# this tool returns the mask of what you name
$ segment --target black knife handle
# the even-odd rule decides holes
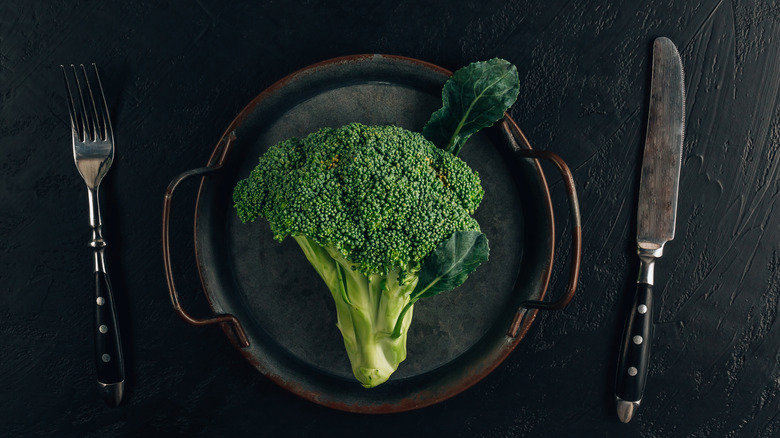
[[[652,285],[645,283],[638,283],[632,307],[624,329],[621,345],[616,380],[615,395],[622,400],[630,402],[639,402],[642,398],[644,392],[651,348],[653,327],[653,304]]]
[[[98,384],[107,402],[111,405],[118,404],[121,400],[121,394],[125,377],[124,366],[124,361],[114,299],[108,273],[97,271],[95,275],[96,285],[95,310],[95,356]]]

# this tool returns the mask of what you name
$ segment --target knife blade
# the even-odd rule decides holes
[[[653,290],[655,261],[662,256],[665,243],[674,239],[684,131],[685,98],[683,66],[678,50],[672,41],[664,37],[654,39],[649,107],[645,146],[641,171],[637,216],[637,249],[640,262],[639,275],[632,305],[623,331],[616,377],[615,394],[618,418],[625,423],[629,422],[639,407],[645,389],[653,327]]]

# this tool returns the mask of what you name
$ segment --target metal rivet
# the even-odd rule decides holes
[[[637,335],[633,337],[633,342],[638,345],[639,345],[643,342],[643,338],[641,336]]]
[[[629,367],[628,370],[628,375],[631,376],[636,376],[638,371],[637,370],[635,367]]]
[[[110,355],[108,354],[103,354],[101,358],[103,362],[109,362],[111,359]]]
[[[105,325],[100,325],[99,328],[100,333],[105,334],[108,332],[108,327]]]
[[[97,297],[96,301],[97,305],[101,306],[105,304],[105,299],[102,297]]]
[[[641,304],[637,307],[637,311],[641,314],[645,314],[647,311],[648,310],[646,305],[642,304]]]

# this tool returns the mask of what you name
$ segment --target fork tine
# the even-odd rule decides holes
[[[108,107],[101,81],[96,64],[92,62],[92,65],[97,83],[97,89],[99,93],[99,99],[98,105],[102,104],[102,110],[101,114],[103,135],[103,139],[107,139],[112,136],[112,132],[110,119]]]
[[[76,107],[70,82],[65,66],[61,65],[63,76],[67,91],[68,105],[68,110],[72,133],[77,138],[81,139],[81,123]]]
[[[88,95],[88,103],[90,103],[89,108],[85,107],[84,109],[85,113],[89,111],[89,114],[87,118],[90,121],[89,128],[92,140],[103,139],[102,133],[99,129],[99,118],[93,92],[85,66],[82,63],[80,66],[86,88]]]
[[[92,63],[92,69],[98,86],[93,90],[86,67],[81,63],[77,68],[75,64],[70,64],[70,71],[76,86],[72,86],[66,67],[61,65],[68,95],[68,109],[73,133],[80,141],[93,140],[105,140],[112,136],[108,107],[96,63]]]
[[[81,110],[84,121],[84,140],[95,140],[95,123],[94,119],[90,114],[88,102],[91,94],[91,89],[89,89],[89,83],[84,66],[81,63],[80,66],[84,83],[83,85],[79,79],[78,70],[76,66],[72,66],[79,92],[79,96],[81,104]],[[89,92],[89,96],[85,94]],[[85,92],[85,85],[87,89]],[[94,101],[92,106],[94,107]]]
[[[94,136],[89,135],[93,132],[91,121],[88,112],[86,103],[84,97],[84,91],[81,82],[79,78],[77,69],[75,65],[71,64],[71,69],[74,77],[80,105],[80,112],[82,124],[81,126],[82,130],[81,141],[94,140]],[[86,76],[84,78],[86,81]]]
[[[72,99],[74,107],[74,113],[77,123],[76,127],[79,140],[82,141],[89,139],[89,120],[84,99],[82,86],[78,76],[78,73],[75,65],[71,63],[70,68],[75,84],[73,95],[75,98],[77,93],[77,99]]]

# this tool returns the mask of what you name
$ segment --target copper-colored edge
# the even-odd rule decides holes
[[[526,334],[537,314],[537,309],[530,309],[523,312],[515,337],[507,336],[505,345],[490,363],[464,378],[459,385],[455,385],[442,392],[419,394],[392,404],[363,406],[332,401],[323,400],[319,394],[309,391],[280,376],[264,371],[264,375],[285,389],[307,400],[334,409],[354,413],[378,414],[383,413],[397,413],[414,410],[440,403],[461,393],[487,376],[504,361]],[[311,71],[332,65],[368,60],[379,57],[412,64],[450,76],[453,72],[437,65],[410,57],[382,54],[361,54],[334,58],[322,61],[297,70],[272,84],[246,105],[237,115],[223,134],[208,161],[213,161],[219,152],[219,145],[235,131],[260,102],[298,77]],[[534,162],[538,175],[541,180],[547,206],[546,210],[551,224],[550,258],[542,275],[542,288],[539,300],[545,296],[552,270],[555,237],[552,204],[548,184],[539,163]],[[225,324],[221,324],[223,330],[231,342],[248,361],[256,368],[263,370],[262,365],[236,343]],[[197,215],[205,178],[202,178],[196,201],[195,212],[194,241],[196,259],[200,260],[197,242]],[[511,117],[505,114],[505,119],[512,124],[520,135],[521,145],[528,149],[532,149],[528,140]],[[214,309],[214,304],[207,290],[201,265],[197,263],[199,277],[209,305]]]
[[[543,150],[521,149],[517,143],[516,136],[526,141],[518,126],[502,122],[501,127],[506,138],[514,147],[519,157],[548,160],[556,166],[562,176],[569,202],[570,218],[572,225],[572,249],[569,280],[566,292],[557,300],[550,302],[539,300],[528,300],[521,303],[521,307],[548,310],[559,310],[565,308],[572,299],[576,291],[579,275],[581,259],[581,248],[582,234],[578,199],[572,173],[562,158],[553,152]],[[510,334],[514,333],[514,329],[519,323],[520,314],[513,322]]]
[[[572,238],[570,271],[567,289],[557,300],[548,303],[540,301],[529,301],[520,304],[530,308],[536,308],[546,310],[560,310],[566,307],[573,298],[577,288],[581,261],[581,254],[582,234],[578,201],[572,173],[561,157],[554,153],[549,151],[535,150],[534,151],[528,150],[524,155],[532,158],[549,160],[554,163],[561,173],[569,201],[570,215],[570,220],[572,224]]]
[[[242,326],[235,316],[228,314],[223,314],[204,319],[193,317],[182,307],[175,284],[170,254],[170,217],[173,194],[178,185],[188,178],[216,171],[221,167],[226,156],[234,136],[228,136],[221,155],[218,161],[205,167],[188,171],[179,175],[170,183],[165,192],[162,219],[162,249],[165,275],[170,298],[175,312],[186,322],[194,326],[204,326],[218,323],[224,327],[227,322],[234,330],[239,346],[246,347],[249,343]]]

